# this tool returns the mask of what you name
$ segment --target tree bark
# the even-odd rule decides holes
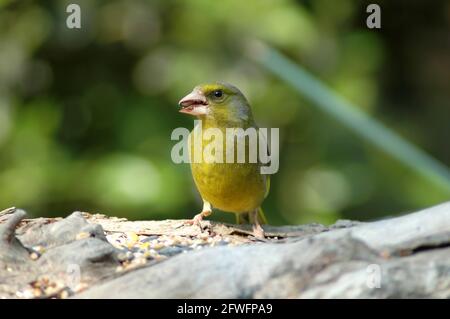
[[[143,221],[129,221],[125,219],[76,212],[66,218],[46,218],[24,219],[26,212],[13,208],[0,212],[0,298],[270,298],[407,298],[411,297],[450,298],[450,202],[421,211],[399,217],[365,223],[349,221],[339,221],[331,226],[316,224],[277,227],[264,226],[268,240],[262,241],[252,237],[249,225],[241,226],[207,222],[203,231],[199,227],[189,225],[183,220]]]

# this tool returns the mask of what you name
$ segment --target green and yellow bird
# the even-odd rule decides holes
[[[262,164],[259,160],[253,163],[248,160],[248,153],[249,144],[245,143],[246,159],[244,163],[227,163],[225,159],[221,162],[195,162],[193,156],[195,143],[193,142],[194,132],[201,124],[203,133],[209,128],[219,129],[226,136],[226,128],[241,128],[245,130],[252,127],[258,130],[248,101],[238,88],[229,84],[217,82],[217,83],[199,85],[189,94],[178,102],[181,107],[180,112],[196,116],[201,122],[192,131],[190,135],[190,155],[191,169],[194,181],[203,201],[203,210],[193,218],[192,223],[201,226],[202,219],[212,213],[212,207],[228,212],[236,213],[237,223],[243,223],[246,219],[253,224],[253,235],[258,238],[264,238],[264,232],[261,223],[268,223],[261,208],[262,203],[269,191],[270,182],[269,175],[262,175],[260,169]],[[226,151],[226,138],[223,138],[223,146]],[[233,149],[237,153],[237,146]],[[201,155],[204,149],[200,149]]]

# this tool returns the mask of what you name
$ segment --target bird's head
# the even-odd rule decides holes
[[[246,121],[251,119],[251,110],[247,100],[240,90],[233,85],[217,82],[217,83],[197,85],[192,92],[187,95],[178,102],[181,107],[180,112],[200,117],[201,118],[213,118],[217,120],[222,120],[235,122],[238,121]]]

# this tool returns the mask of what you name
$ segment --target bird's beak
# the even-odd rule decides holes
[[[196,116],[205,115],[208,113],[208,105],[207,100],[203,93],[197,90],[195,90],[180,100],[178,104],[182,107],[179,112],[189,114]]]

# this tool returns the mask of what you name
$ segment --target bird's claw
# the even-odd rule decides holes
[[[258,223],[253,225],[253,236],[257,239],[264,240],[265,238],[265,234],[264,230],[260,224]]]
[[[202,212],[194,216],[194,218],[185,222],[189,225],[198,225],[202,233],[204,230],[205,229],[210,228],[211,224],[207,223],[204,225],[202,225],[203,218],[209,216],[213,212],[209,211],[202,211]]]

